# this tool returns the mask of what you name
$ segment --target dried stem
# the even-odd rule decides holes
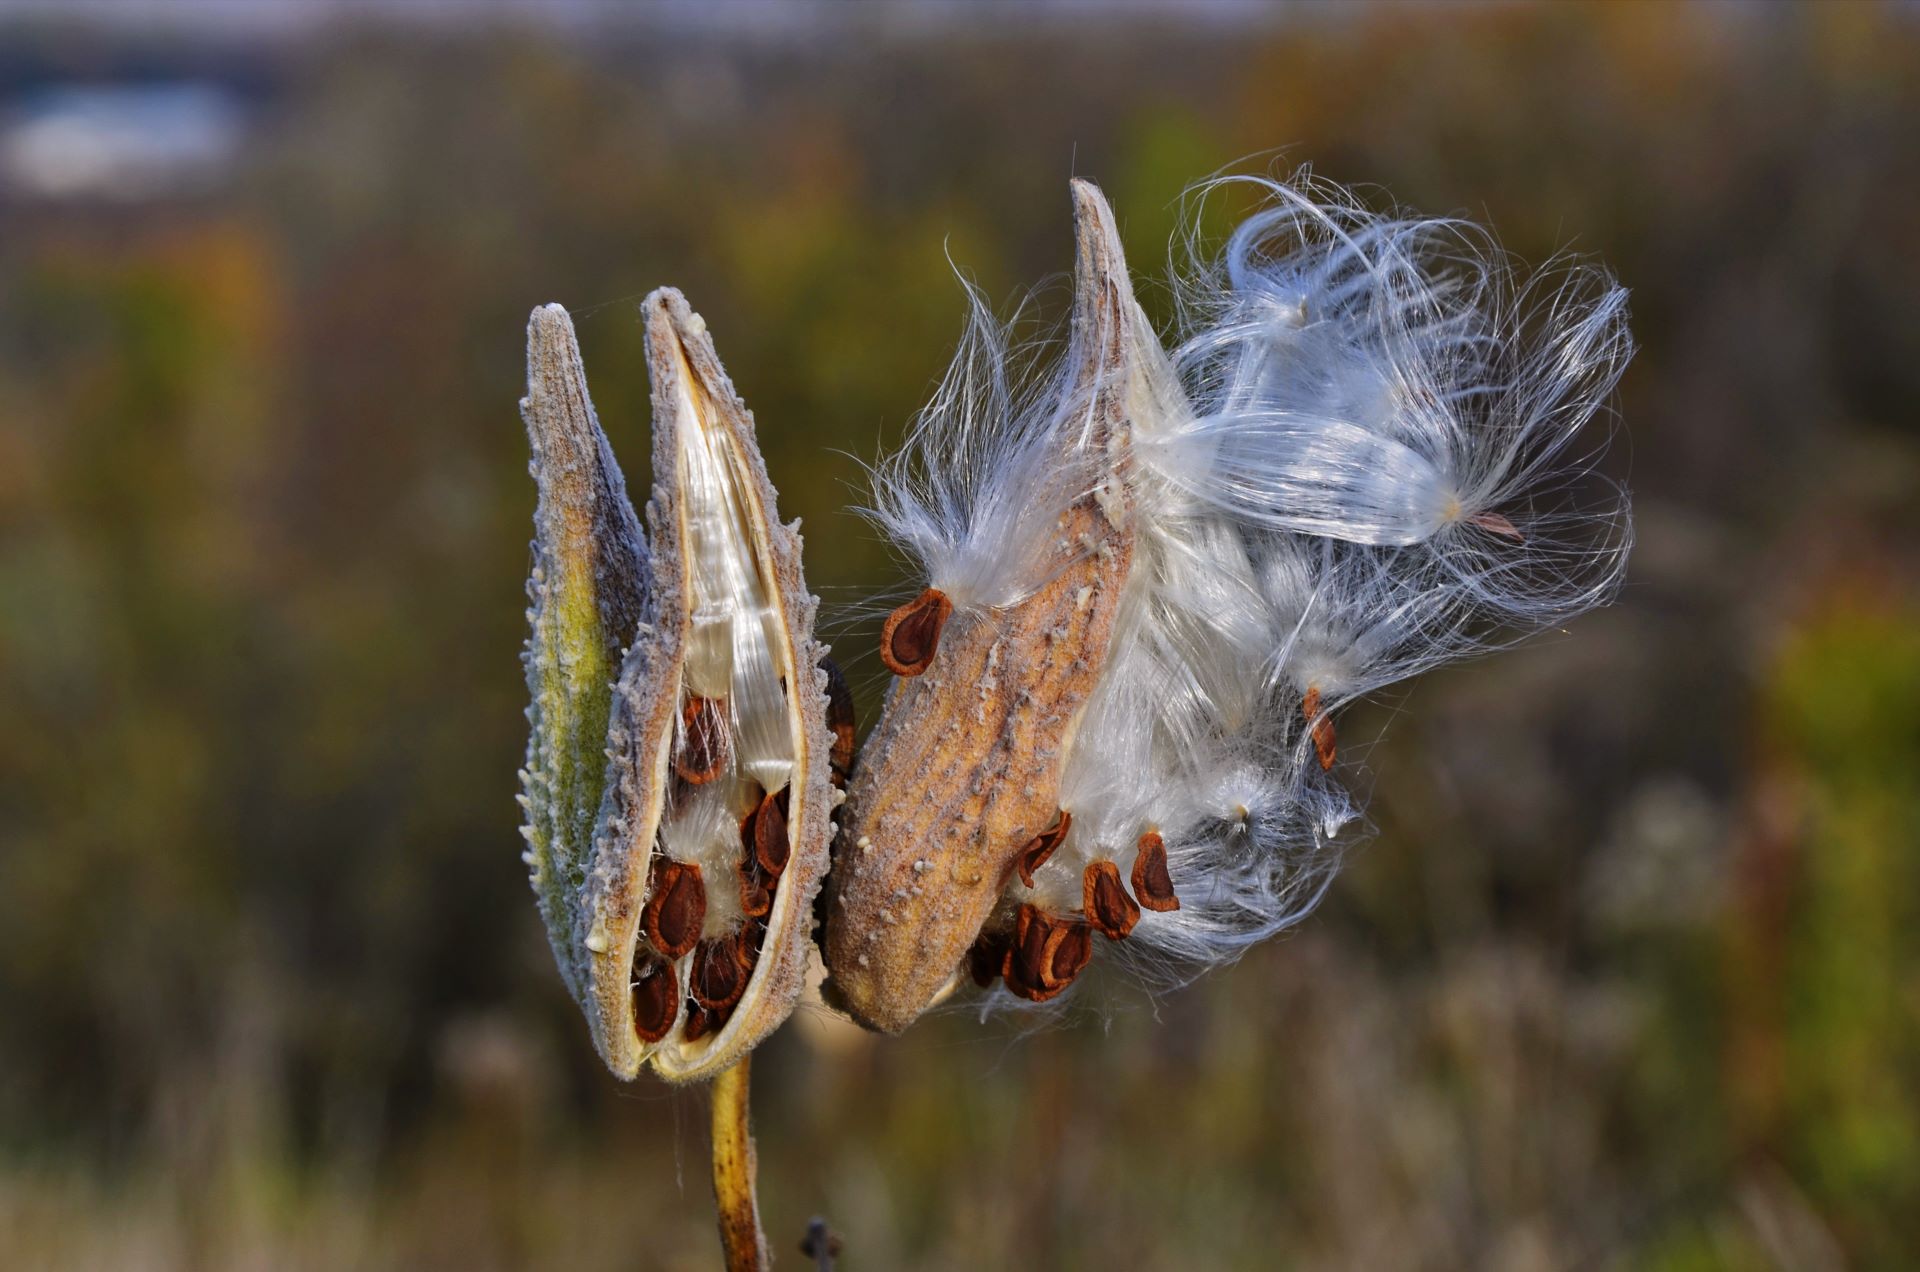
[[[758,1272],[771,1266],[769,1249],[759,1221],[755,1185],[757,1164],[751,1132],[749,1100],[750,1056],[743,1056],[738,1062],[720,1072],[712,1083],[712,1165],[720,1238],[729,1272]]]

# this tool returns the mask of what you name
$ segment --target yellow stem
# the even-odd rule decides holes
[[[721,1072],[712,1084],[712,1167],[720,1236],[728,1272],[759,1272],[771,1266],[771,1257],[760,1225],[755,1190],[756,1168],[755,1149],[751,1135],[749,1103],[749,1056],[743,1056],[738,1062]]]

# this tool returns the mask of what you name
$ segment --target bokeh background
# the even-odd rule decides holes
[[[703,311],[748,402],[870,722],[881,684],[860,602],[899,584],[898,566],[845,506],[941,372],[964,315],[954,264],[1007,307],[1040,282],[1042,316],[1063,312],[1071,173],[1105,185],[1155,315],[1183,186],[1250,155],[1488,220],[1524,258],[1568,247],[1604,256],[1633,291],[1637,338],[1611,470],[1635,489],[1639,544],[1620,604],[1513,653],[1432,676],[1341,726],[1378,830],[1311,921],[1162,1002],[1096,983],[1082,1013],[1038,1031],[953,1013],[879,1041],[808,1009],[756,1062],[763,1213],[786,1263],[814,1213],[844,1235],[843,1268],[1890,1269],[1920,1266],[1920,27],[1913,5],[718,4],[14,1],[0,6],[0,1262],[13,1269],[712,1269],[703,1095],[610,1080],[559,984],[524,879],[513,798],[524,727],[519,650],[533,493],[516,405],[528,309],[554,299],[575,311],[601,416],[640,484],[648,421],[637,298],[672,281]]]

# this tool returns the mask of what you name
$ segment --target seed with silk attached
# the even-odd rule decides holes
[[[675,772],[687,783],[697,785],[711,781],[721,773],[728,760],[727,726],[724,717],[724,703],[715,699],[689,695],[682,709],[683,744],[674,759]]]
[[[1121,879],[1118,867],[1111,859],[1089,863],[1083,874],[1083,908],[1089,922],[1111,940],[1122,940],[1129,934],[1140,919],[1141,909],[1127,893]]]
[[[785,790],[764,796],[752,816],[752,852],[761,871],[770,879],[778,878],[786,866],[790,845],[785,811],[786,795]]]
[[[1086,923],[1055,916],[1029,904],[1022,906],[1017,915],[1005,976],[1008,988],[1017,995],[1035,1002],[1047,1001],[1065,990],[1092,958],[1091,927]]]
[[[1172,884],[1164,841],[1158,830],[1149,830],[1140,837],[1131,874],[1133,890],[1139,904],[1147,910],[1159,912],[1175,912],[1181,907]]]
[[[936,655],[942,630],[953,610],[952,601],[938,589],[928,588],[916,599],[894,610],[884,624],[880,640],[882,662],[897,676],[917,676],[926,671]]]
[[[1071,815],[1062,809],[1051,827],[1029,840],[1015,860],[1015,868],[1023,884],[1029,888],[1034,887],[1034,873],[1048,861],[1066,837],[1071,827]]]
[[[1310,727],[1312,740],[1318,760],[1323,770],[1331,770],[1336,760],[1336,739],[1332,717],[1321,710],[1321,690],[1315,685],[1307,690],[1302,701],[1302,716]]]

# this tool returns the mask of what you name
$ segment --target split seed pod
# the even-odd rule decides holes
[[[801,990],[814,899],[825,871],[830,811],[840,796],[830,782],[824,650],[811,636],[817,602],[803,585],[798,526],[781,526],[749,414],[723,371],[703,322],[675,290],[660,289],[642,303],[654,406],[651,538],[642,532],[591,404],[572,325],[559,305],[535,310],[529,326],[529,393],[523,404],[539,492],[527,659],[532,735],[522,782],[532,883],[566,984],[585,1011],[598,1052],[617,1076],[632,1078],[646,1062],[670,1082],[707,1078],[738,1059],[786,1019]]]
[[[1020,503],[1031,548],[1017,570],[969,581],[963,568],[896,612],[883,633],[882,658],[901,675],[851,781],[826,923],[825,956],[837,1002],[866,1025],[889,1031],[901,1030],[944,993],[1028,848],[1059,824],[1060,763],[1101,668],[1133,554],[1128,470],[1136,345],[1153,337],[1135,303],[1110,209],[1094,185],[1075,181],[1076,281],[1071,341],[1051,406],[1049,427],[1036,430],[1006,498]]]
[[[922,589],[883,629],[881,658],[898,677],[850,790],[825,929],[831,990],[864,1023],[900,1030],[968,974],[1001,1005],[1055,1002],[1096,957],[1167,985],[1224,962],[1311,912],[1357,833],[1335,718],[1347,703],[1442,662],[1482,652],[1605,602],[1619,581],[1630,536],[1624,499],[1582,493],[1595,453],[1577,446],[1630,355],[1623,292],[1604,271],[1567,261],[1523,279],[1485,233],[1459,222],[1371,212],[1339,188],[1304,177],[1296,185],[1250,180],[1268,202],[1177,284],[1180,325],[1168,354],[1133,304],[1110,215],[1096,189],[1074,184],[1080,254],[1072,341],[1059,374],[1030,391],[1019,382],[1024,363],[979,305],[955,366],[899,451],[875,467],[872,518],[920,566]]]

